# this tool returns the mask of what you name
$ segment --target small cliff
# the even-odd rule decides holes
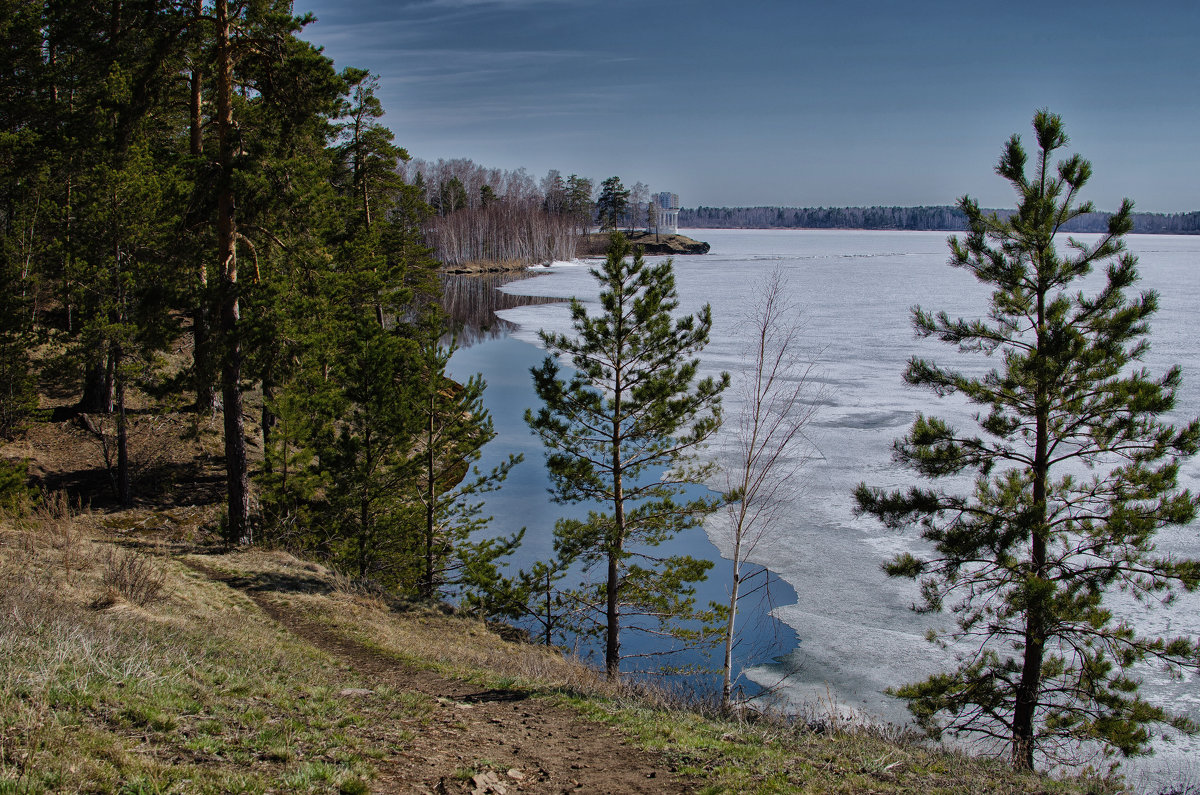
[[[694,255],[705,254],[710,251],[710,245],[706,242],[701,242],[680,234],[658,234],[643,232],[626,232],[625,236],[634,247],[642,247],[646,255]],[[593,233],[580,238],[575,252],[578,257],[605,256],[609,245],[609,233]]]

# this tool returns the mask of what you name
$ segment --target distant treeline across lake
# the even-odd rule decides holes
[[[734,208],[702,206],[694,209],[685,208],[680,211],[678,224],[682,228],[734,228],[757,229],[786,228],[933,231],[963,231],[966,227],[965,216],[955,206],[802,208],[784,207],[754,207]],[[1134,233],[1151,234],[1200,234],[1200,211],[1183,213],[1133,213]],[[1110,213],[1097,212],[1082,216],[1067,224],[1063,231],[1081,233],[1106,231]],[[1011,211],[997,210],[1002,217]]]

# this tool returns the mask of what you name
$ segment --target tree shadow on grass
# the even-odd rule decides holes
[[[334,592],[336,588],[324,577],[293,572],[258,572],[250,574],[227,575],[221,578],[224,583],[239,590],[251,593],[273,593],[314,594],[322,595]]]
[[[225,479],[223,473],[215,472],[196,462],[162,464],[140,470],[134,474],[132,484],[134,507],[176,508],[194,505],[218,504],[224,497]],[[65,492],[72,503],[104,511],[121,508],[116,493],[115,471],[101,466],[62,472],[48,472],[37,478],[36,486],[48,493]]]

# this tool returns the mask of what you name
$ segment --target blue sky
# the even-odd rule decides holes
[[[550,168],[600,179],[613,175],[679,193],[684,206],[949,204],[966,192],[988,206],[1012,206],[1012,194],[991,170],[1008,135],[1027,132],[1035,109],[1046,107],[1063,116],[1075,150],[1092,160],[1096,172],[1086,196],[1108,210],[1128,195],[1142,211],[1200,210],[1200,1],[1125,2],[1060,0],[990,2],[926,0],[420,0],[295,0],[295,11],[318,17],[304,36],[322,46],[338,67],[359,66],[379,74],[387,124],[415,158],[468,157],[486,166],[526,169],[539,179]]]

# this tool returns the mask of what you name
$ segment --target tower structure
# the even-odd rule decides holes
[[[654,195],[655,207],[657,214],[658,227],[657,231],[666,234],[675,234],[678,230],[678,220],[680,205],[678,194],[667,192],[661,192]]]

